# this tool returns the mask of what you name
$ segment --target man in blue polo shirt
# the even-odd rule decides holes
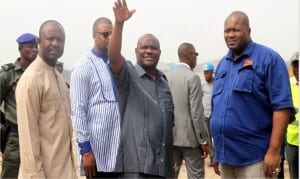
[[[215,78],[213,90],[212,105],[211,132],[214,139],[215,149],[214,161],[217,163],[214,167],[217,174],[221,174],[222,178],[261,178],[268,177],[272,178],[276,176],[280,170],[280,151],[289,118],[292,101],[289,83],[289,78],[285,63],[278,53],[271,49],[262,45],[253,42],[250,36],[251,30],[248,17],[244,12],[236,11],[230,14],[226,19],[224,25],[224,38],[229,50],[227,54],[222,58],[215,73]]]

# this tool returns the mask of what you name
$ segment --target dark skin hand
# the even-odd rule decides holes
[[[214,161],[213,166],[214,170],[216,174],[220,176],[221,174],[220,170],[219,169],[219,163],[215,163]]]
[[[84,155],[82,156],[82,160],[83,168],[87,177],[91,177],[96,176],[97,170],[96,165],[96,161],[93,153],[91,152],[86,155]]]
[[[200,145],[200,146],[203,152],[203,156],[202,154],[201,158],[204,159],[208,157],[208,150],[207,145],[203,144]]]

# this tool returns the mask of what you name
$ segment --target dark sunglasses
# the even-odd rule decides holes
[[[108,38],[111,34],[111,32],[94,32],[101,35],[105,38]]]

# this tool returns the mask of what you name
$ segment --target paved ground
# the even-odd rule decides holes
[[[213,168],[212,167],[208,167],[208,161],[210,160],[206,159],[205,162],[205,178],[208,179],[217,179],[222,178],[216,174],[215,173]],[[187,179],[187,173],[184,162],[183,164],[180,171],[179,178],[180,179]]]
[[[212,167],[208,167],[208,159],[206,159],[205,164],[205,179],[218,179],[221,177],[215,174],[213,169]],[[179,178],[180,179],[187,179],[187,175],[185,165],[183,164],[180,171]],[[288,169],[288,166],[286,161],[285,159],[284,170],[285,178],[287,179],[291,178],[290,177]],[[0,153],[0,174],[1,172],[2,166],[2,162],[1,151]],[[81,179],[85,179],[85,177],[81,177]]]
[[[216,174],[215,173],[213,168],[212,167],[208,167],[208,161],[210,160],[206,159],[205,164],[205,179],[220,179],[221,177]],[[182,165],[181,170],[179,175],[179,179],[187,179],[187,175],[185,166],[183,163],[183,167]],[[290,177],[288,169],[288,165],[286,160],[285,159],[284,168],[284,173],[285,177],[283,178],[288,179],[290,178]]]

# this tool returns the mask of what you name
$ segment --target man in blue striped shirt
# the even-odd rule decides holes
[[[83,56],[72,72],[71,76],[70,91],[71,98],[72,118],[73,125],[76,131],[76,140],[78,144],[78,148],[80,153],[79,158],[81,169],[83,169],[87,178],[116,178],[117,174],[113,172],[115,168],[116,158],[120,137],[120,117],[115,86],[112,79],[108,65],[108,60],[107,51],[111,32],[113,28],[112,23],[108,18],[102,17],[95,21],[93,28],[94,47]]]

